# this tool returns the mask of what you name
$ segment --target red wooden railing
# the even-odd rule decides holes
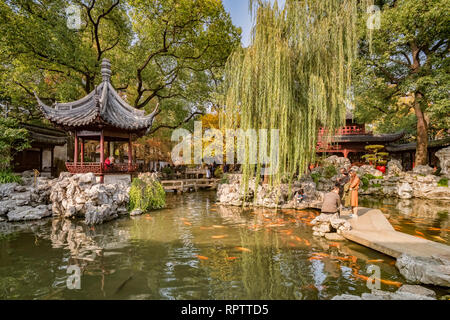
[[[109,166],[102,165],[102,163],[98,162],[86,162],[74,164],[73,162],[66,162],[66,167],[69,172],[74,174],[79,173],[89,173],[91,172],[95,174],[114,173],[129,173],[137,171],[138,167],[138,164],[114,163]]]
[[[346,126],[336,129],[334,135],[355,135],[366,134],[365,127],[363,126],[353,125],[355,126]],[[329,130],[325,128],[321,127],[323,128],[320,128],[318,133],[319,137],[329,134]]]

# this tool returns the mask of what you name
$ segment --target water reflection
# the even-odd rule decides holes
[[[400,282],[404,281],[395,268],[393,259],[351,242],[336,243],[313,237],[309,223],[317,212],[291,210],[279,211],[260,209],[252,210],[214,205],[215,194],[210,192],[168,196],[168,208],[141,216],[116,220],[100,226],[90,227],[76,220],[51,219],[30,223],[0,225],[0,298],[7,299],[35,298],[40,299],[329,299],[335,295],[345,293],[359,294],[369,291],[364,281],[355,277],[354,273],[366,274],[367,266],[374,263],[380,266],[382,278]],[[82,271],[81,290],[70,290],[66,289],[67,269],[71,265],[79,266]],[[399,217],[400,213],[389,209],[392,219],[399,219],[400,226],[407,227]],[[438,215],[429,221],[439,219],[440,227],[449,221]],[[383,286],[384,290],[397,290],[395,286]],[[389,208],[390,204],[382,203],[380,207]]]

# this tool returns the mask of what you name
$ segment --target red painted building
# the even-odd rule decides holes
[[[399,140],[404,136],[403,132],[388,134],[374,134],[366,130],[365,124],[356,123],[350,113],[347,113],[346,121],[346,125],[337,129],[330,138],[330,132],[325,128],[319,128],[318,138],[317,153],[321,155],[325,154],[343,156],[350,159],[353,162],[363,162],[361,156],[367,153],[364,146],[377,144],[387,146]]]

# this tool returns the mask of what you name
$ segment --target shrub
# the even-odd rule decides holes
[[[369,185],[369,180],[366,176],[365,174],[364,176],[362,176],[360,180],[361,180],[362,185],[361,186],[364,191],[366,191],[368,189]]]
[[[229,183],[228,179],[228,175],[227,174],[223,174],[221,180],[220,179],[220,184],[227,184]]]
[[[448,187],[448,178],[441,178],[438,182],[438,186],[444,187]]]
[[[132,183],[129,195],[130,195],[129,210],[140,209],[145,212],[154,209],[162,209],[165,205],[165,193],[164,189],[159,181],[155,180],[145,182],[139,178],[135,178]]]
[[[223,171],[222,166],[221,168],[220,166],[216,168],[214,172],[214,177],[219,178],[221,178],[223,175]]]
[[[320,177],[321,179],[321,174],[319,172],[315,172],[311,174],[311,178],[312,178],[316,185],[317,187]]]
[[[163,168],[162,169],[162,173],[169,175],[173,174],[171,173],[173,172],[171,167],[167,166]]]
[[[10,167],[11,162],[13,159],[15,154],[26,149],[31,147],[29,133],[26,129],[20,127],[18,121],[12,118],[8,118],[0,117],[0,170],[7,171]]]
[[[16,175],[10,171],[0,171],[0,182],[1,184],[8,183],[14,183],[12,182],[21,183],[22,181],[22,180],[20,176]]]
[[[324,172],[324,177],[328,179],[336,175],[337,173],[337,169],[332,165],[328,165],[330,166],[325,167]]]
[[[383,178],[383,176],[375,176],[371,174],[367,173],[363,175],[365,176],[363,177],[365,177],[369,180],[378,179],[382,180]]]

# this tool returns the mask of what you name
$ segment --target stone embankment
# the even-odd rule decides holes
[[[316,182],[317,191],[327,191],[331,189],[338,179],[338,174],[341,168],[350,169],[355,170],[361,179],[361,185],[359,191],[359,195],[368,195],[382,197],[392,197],[404,199],[418,198],[436,200],[450,200],[450,188],[448,185],[450,174],[448,167],[450,160],[450,147],[440,150],[437,154],[440,160],[442,170],[439,175],[434,175],[434,169],[428,166],[417,166],[411,171],[404,171],[399,160],[392,160],[388,162],[386,173],[384,174],[372,166],[366,165],[359,167],[352,167],[349,160],[342,157],[332,156],[324,160],[322,166],[312,170],[312,173],[305,176],[300,180],[307,180],[311,178]]]
[[[15,221],[36,220],[51,216],[55,216],[67,218],[78,217],[84,218],[85,223],[90,225],[102,223],[116,218],[121,215],[128,214],[127,208],[129,196],[129,184],[122,182],[111,184],[97,184],[95,175],[91,173],[72,175],[68,173],[62,173],[59,178],[53,180],[43,177],[36,178],[24,177],[24,186],[17,183],[0,184],[0,221]]]
[[[421,286],[415,285],[404,285],[395,292],[390,292],[378,290],[373,290],[369,293],[364,293],[360,296],[353,295],[349,294],[344,294],[336,296],[331,300],[436,300],[436,296],[435,292],[431,290]]]

